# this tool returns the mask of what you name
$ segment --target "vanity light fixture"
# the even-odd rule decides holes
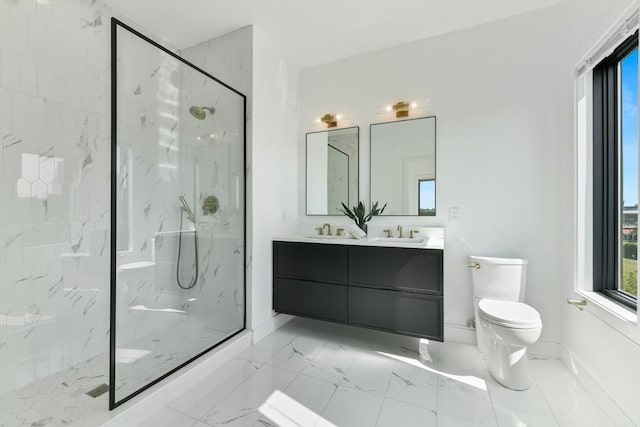
[[[395,112],[396,118],[408,117],[410,109],[416,109],[418,105],[416,101],[407,102],[403,101],[399,101],[392,105],[387,105],[384,109],[388,112],[392,112],[391,111]]]
[[[333,128],[337,126],[337,121],[342,118],[342,114],[333,115],[328,113],[323,116],[316,121],[324,123],[327,125],[327,128]]]
[[[393,111],[395,112],[396,118],[407,117],[409,116],[409,110],[410,104],[406,102],[402,101],[400,101],[393,105]]]

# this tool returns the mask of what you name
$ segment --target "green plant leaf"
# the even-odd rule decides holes
[[[368,214],[366,212],[365,204],[361,201],[359,201],[358,204],[350,209],[342,202],[342,209],[335,208],[340,212],[348,217],[353,220],[356,224],[360,226],[365,224],[375,216],[379,215],[383,212],[387,205],[387,203],[380,209],[378,208],[379,202],[374,202]]]

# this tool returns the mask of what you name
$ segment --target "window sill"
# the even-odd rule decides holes
[[[609,298],[597,292],[587,291],[579,291],[577,292],[590,302],[596,305],[603,310],[618,318],[618,319],[633,325],[637,325],[637,314]]]
[[[637,330],[638,318],[637,314],[603,295],[597,292],[581,290],[577,290],[576,293],[588,301],[588,303],[585,309],[613,328],[633,341],[640,343],[640,337]]]

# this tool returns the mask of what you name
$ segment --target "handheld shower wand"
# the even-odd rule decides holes
[[[187,213],[187,219],[194,223],[196,222],[195,219],[195,215],[188,204],[183,194],[182,196],[179,196],[179,201],[180,201],[182,205],[181,209],[182,211]]]
[[[180,278],[180,266],[182,245],[183,223],[183,216],[186,211],[187,219],[195,224],[196,222],[195,214],[191,209],[183,195],[179,196],[179,200],[182,205],[180,208],[180,224],[178,244],[178,249],[176,271],[176,277],[177,283],[180,288],[185,290],[193,288],[197,284],[199,266],[198,253],[197,230],[194,230],[194,245],[195,267],[195,274],[191,282],[187,285],[183,285]]]

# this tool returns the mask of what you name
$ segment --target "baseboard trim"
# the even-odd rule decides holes
[[[560,359],[567,368],[578,380],[578,381],[594,399],[599,406],[612,421],[615,426],[636,426],[640,425],[640,419],[634,419],[634,415],[631,408],[624,408],[620,407],[607,391],[606,391],[594,377],[590,369],[580,359],[576,354],[571,352],[560,344]]]
[[[263,322],[258,326],[253,328],[253,344],[261,340],[294,318],[295,317],[290,315],[284,314],[278,314],[273,317]]]
[[[444,331],[445,341],[457,342],[467,344],[476,345],[476,335],[475,330],[462,325],[452,324],[445,324]],[[560,347],[559,343],[541,340],[530,346],[528,352],[532,355],[548,358],[560,358]]]
[[[475,330],[465,326],[455,324],[445,323],[444,328],[444,340],[449,341],[462,343],[476,345],[476,335]]]
[[[71,425],[76,426],[101,425],[105,427],[127,427],[139,424],[183,393],[195,384],[250,346],[252,342],[252,331],[244,331],[232,340],[223,344],[217,349],[193,363],[187,368],[177,372],[134,399],[113,411],[94,415],[91,420],[87,419],[82,419]],[[95,417],[102,417],[101,421]]]

